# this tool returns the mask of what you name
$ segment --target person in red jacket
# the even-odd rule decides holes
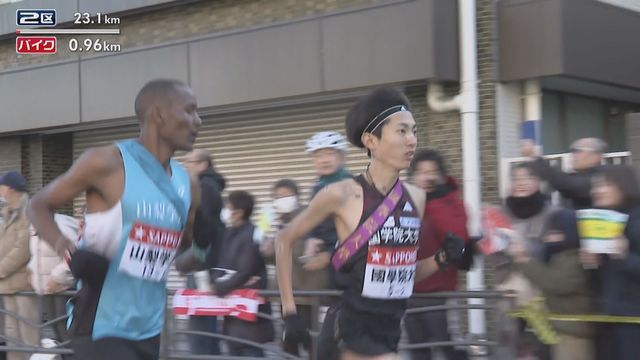
[[[436,150],[424,149],[416,153],[409,169],[409,176],[412,183],[418,187],[425,190],[427,194],[423,223],[425,227],[419,237],[419,244],[418,259],[426,258],[433,255],[443,244],[448,234],[453,234],[464,239],[466,244],[469,240],[467,229],[467,216],[458,186],[454,178],[448,176],[446,166],[443,158]],[[405,324],[410,343],[414,344],[428,342],[450,341],[451,337],[449,332],[446,311],[429,311],[406,315]],[[455,291],[457,287],[457,267],[452,265],[415,284],[414,289],[414,294],[444,291]],[[410,308],[445,305],[446,299],[420,298],[412,298],[409,304]],[[442,347],[444,354],[448,360],[466,359],[466,354],[457,351],[452,347]],[[412,350],[412,359],[432,359],[432,350],[428,348]]]

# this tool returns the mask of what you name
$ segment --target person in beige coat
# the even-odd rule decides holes
[[[548,219],[543,237],[544,245],[541,259],[533,258],[523,242],[514,242],[510,244],[509,250],[522,274],[541,290],[545,298],[548,310],[553,313],[566,315],[577,314],[591,314],[594,310],[594,297],[589,276],[580,262],[579,252],[580,242],[575,211],[567,209],[562,209],[554,212]],[[551,324],[559,336],[559,343],[552,347],[553,359],[566,360],[591,360],[595,358],[594,338],[595,334],[594,324],[584,322],[556,321]]]
[[[7,204],[2,211],[3,223],[0,227],[0,292],[3,296],[4,308],[9,314],[5,315],[5,334],[8,346],[39,346],[39,329],[34,325],[39,323],[39,315],[37,298],[33,297],[14,295],[19,292],[32,290],[29,280],[27,267],[30,257],[29,243],[30,237],[29,222],[26,216],[26,209],[29,199],[26,190],[26,181],[20,173],[13,171],[9,171],[0,178],[0,194],[5,200]],[[22,352],[7,352],[7,359],[12,360],[28,359],[30,354]],[[19,320],[11,314],[23,318]],[[22,320],[27,319],[29,323]]]
[[[74,279],[67,263],[58,255],[53,247],[40,238],[33,227],[30,227],[30,249],[31,257],[27,266],[29,271],[31,285],[34,291],[40,295],[45,295],[54,294],[69,289],[74,284]],[[78,240],[79,235],[80,221],[70,216],[61,214],[55,214],[54,219],[64,236],[70,239]]]
[[[73,286],[74,280],[73,276],[66,261],[58,255],[54,248],[38,235],[34,227],[30,225],[30,249],[31,257],[27,266],[29,273],[31,286],[38,295],[45,295],[58,294],[54,296],[46,296],[41,298],[41,312],[48,315],[47,319],[52,320],[67,314],[66,305],[69,298],[58,293],[67,290]],[[53,218],[65,237],[74,241],[78,241],[81,224],[79,220],[70,216],[56,213]],[[66,320],[60,320],[52,325],[57,340],[61,342],[69,339],[66,329]]]

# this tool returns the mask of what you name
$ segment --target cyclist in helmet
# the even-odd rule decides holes
[[[311,200],[322,189],[327,185],[347,179],[352,177],[351,173],[345,168],[346,156],[348,145],[344,137],[340,133],[333,131],[323,131],[315,134],[306,141],[306,151],[311,157],[313,165],[318,177],[312,191]],[[332,219],[326,219],[309,234],[310,238],[306,243],[306,249],[305,254],[309,259],[305,265],[305,269],[313,271],[328,268],[332,251],[338,239],[334,223]]]

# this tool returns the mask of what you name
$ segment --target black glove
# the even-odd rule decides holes
[[[109,265],[109,260],[103,256],[87,250],[78,249],[71,255],[70,268],[72,273],[75,278],[85,281],[88,285],[96,288],[100,288],[104,281]]]
[[[103,256],[87,250],[79,249],[72,253],[69,262],[69,266],[74,277],[82,281],[82,286],[78,292],[72,297],[71,302],[73,305],[73,316],[68,332],[73,337],[88,336],[90,337],[93,332],[94,319],[103,285],[109,266],[109,260]]]
[[[285,328],[284,326],[283,341],[284,343],[293,345],[297,348],[298,344],[302,343],[305,349],[309,349],[310,343],[310,334],[304,322],[301,317],[297,314],[290,314],[285,316],[284,315]]]
[[[463,259],[465,251],[465,247],[464,240],[460,237],[450,232],[445,236],[445,237],[443,246],[439,249],[435,256],[435,259],[437,263],[439,268],[442,270],[446,269],[450,263],[459,263]]]
[[[478,236],[476,237],[471,237],[467,243],[464,248],[464,254],[462,260],[457,265],[460,270],[469,271],[473,267],[474,263],[474,258],[478,251],[477,246],[477,242],[482,239],[482,236]]]

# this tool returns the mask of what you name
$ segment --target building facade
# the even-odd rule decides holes
[[[84,149],[133,136],[138,132],[133,110],[134,96],[144,83],[153,78],[177,78],[189,83],[197,95],[203,124],[196,146],[211,149],[218,170],[228,178],[229,190],[249,190],[262,203],[269,200],[271,185],[280,178],[294,178],[308,191],[314,176],[303,146],[307,137],[320,130],[343,130],[344,115],[354,99],[377,85],[390,84],[402,87],[411,98],[419,128],[419,147],[435,148],[446,154],[453,176],[462,177],[462,153],[460,117],[457,112],[438,113],[429,109],[425,100],[428,82],[440,82],[451,95],[458,91],[459,70],[457,1],[449,0],[227,0],[49,1],[46,6],[57,9],[59,28],[82,28],[73,24],[74,12],[103,13],[120,19],[120,24],[100,26],[121,28],[121,35],[99,36],[100,40],[120,45],[120,52],[82,53],[69,51],[70,36],[59,36],[58,53],[46,56],[18,55],[15,50],[15,9],[38,7],[39,1],[26,0],[0,5],[0,172],[15,168],[26,174],[33,192],[64,171]],[[498,201],[500,159],[517,155],[523,119],[536,121],[545,153],[564,152],[575,137],[598,136],[608,140],[613,150],[629,150],[624,121],[625,114],[640,110],[640,75],[633,67],[640,59],[640,48],[634,46],[635,34],[640,33],[640,0],[477,0],[477,32],[481,181],[483,202]],[[348,165],[354,173],[365,169],[366,155],[354,148],[349,150]],[[99,37],[76,36],[78,42]],[[84,201],[78,199],[75,209],[80,209]]]

